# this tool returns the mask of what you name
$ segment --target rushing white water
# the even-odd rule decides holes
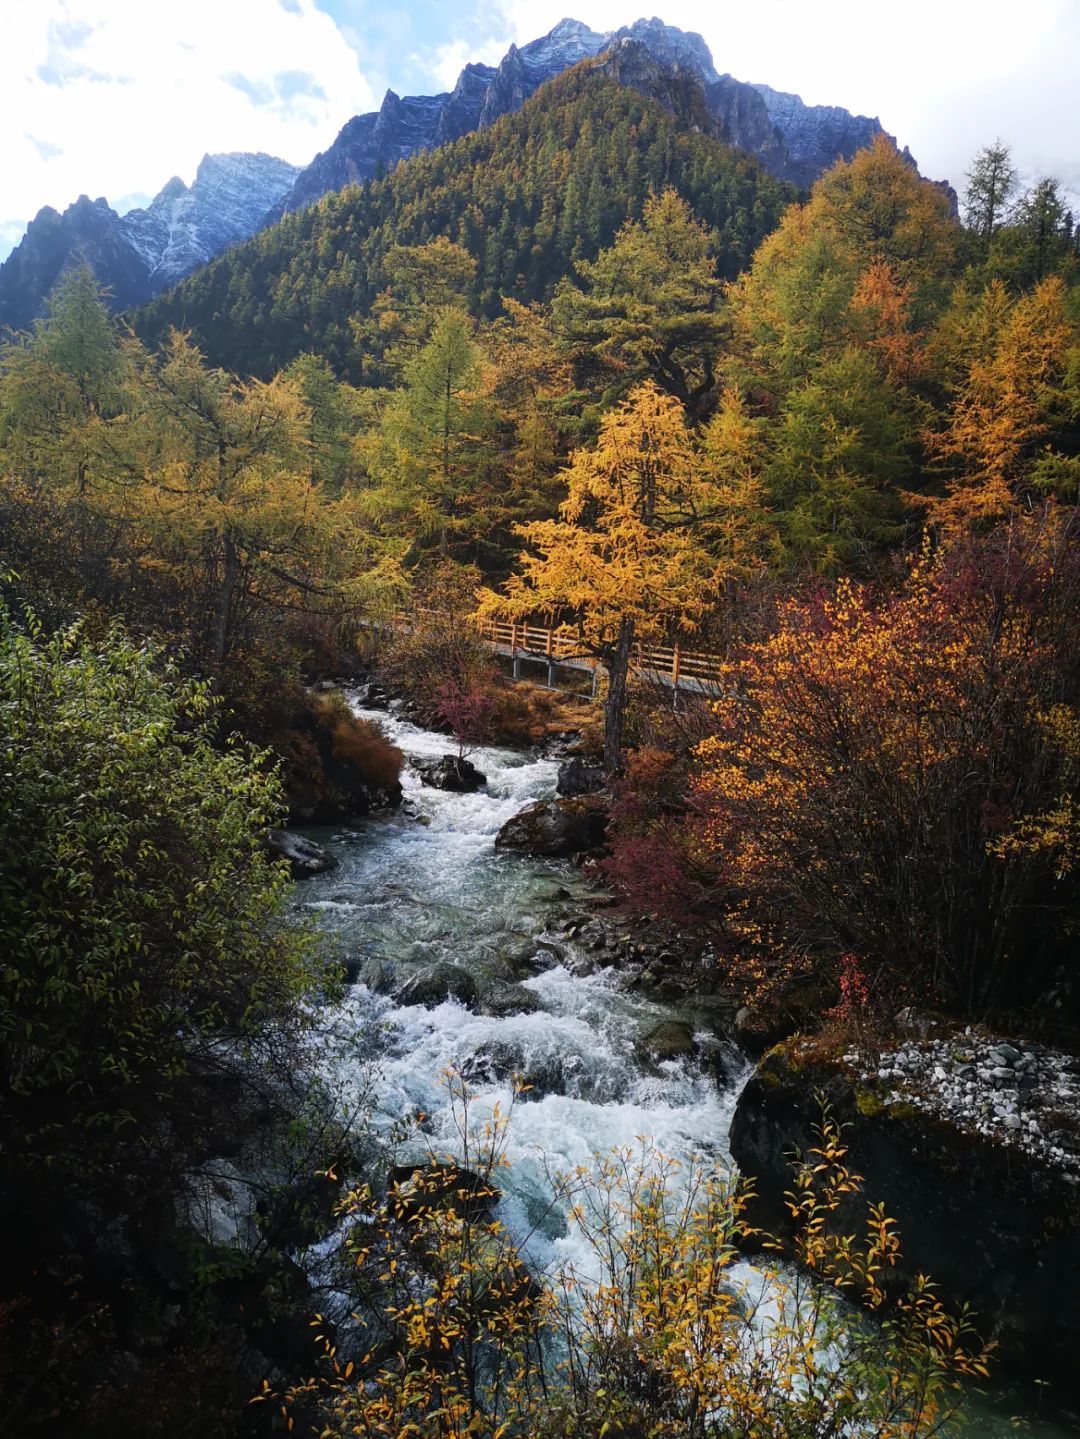
[[[351,989],[333,1027],[356,1044],[327,1062],[347,1104],[364,1089],[376,1128],[386,1133],[423,1114],[423,1143],[439,1154],[460,1154],[460,1140],[444,1081],[451,1067],[468,1080],[476,1120],[511,1104],[514,1073],[535,1085],[514,1107],[508,1134],[500,1215],[533,1262],[545,1268],[567,1263],[587,1272],[591,1259],[580,1237],[551,1210],[551,1174],[570,1171],[614,1149],[649,1145],[673,1159],[705,1158],[727,1165],[729,1125],[744,1076],[736,1075],[722,1088],[697,1058],[653,1064],[643,1059],[639,1041],[672,1010],[622,989],[615,970],[590,971],[589,958],[546,928],[553,908],[587,893],[572,865],[495,852],[494,839],[504,821],[554,789],[557,763],[488,746],[468,756],[488,776],[485,788],[469,796],[427,788],[408,766],[401,777],[406,798],[401,813],[352,827],[309,831],[340,861],[337,869],[304,883],[298,896],[343,955],[394,966],[399,982],[412,971],[449,959],[486,983],[520,982],[540,1000],[541,1010],[496,1017],[474,1013],[451,997],[431,1008],[401,1004],[361,982]],[[435,757],[453,751],[453,741],[386,714],[357,711],[380,725],[408,759]],[[966,1431],[972,1439],[995,1439],[1011,1430],[1000,1406],[978,1407]],[[1057,1439],[1067,1431],[1028,1420],[1041,1439]]]
[[[614,970],[588,973],[584,955],[545,929],[553,903],[586,891],[572,865],[495,852],[494,839],[505,820],[554,789],[557,763],[487,746],[468,756],[487,776],[486,788],[468,796],[426,788],[408,766],[403,774],[403,813],[350,830],[317,833],[339,860],[339,868],[304,885],[300,896],[345,953],[395,963],[402,978],[414,967],[451,960],[488,982],[519,981],[539,999],[541,1010],[498,1017],[475,1014],[451,997],[432,1008],[400,1004],[360,983],[351,991],[335,1026],[362,1037],[355,1056],[336,1076],[347,1088],[351,1061],[357,1085],[371,1080],[376,1125],[384,1130],[423,1112],[425,1142],[438,1152],[458,1152],[459,1138],[444,1082],[451,1067],[468,1079],[474,1116],[481,1122],[497,1103],[510,1106],[515,1073],[534,1086],[514,1107],[506,1148],[508,1167],[500,1177],[503,1219],[538,1263],[585,1260],[571,1251],[575,1241],[557,1221],[536,1228],[551,1199],[550,1175],[590,1163],[597,1156],[645,1141],[670,1158],[727,1157],[727,1137],[738,1086],[721,1090],[697,1059],[651,1063],[641,1057],[640,1042],[671,1010],[623,990]],[[454,742],[392,716],[359,713],[378,722],[409,759],[438,756],[452,750]]]

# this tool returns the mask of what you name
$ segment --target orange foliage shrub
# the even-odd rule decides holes
[[[712,867],[725,898],[723,924],[748,963],[776,953],[814,962],[846,952],[856,956],[870,988],[881,989],[884,976],[909,976],[924,995],[976,1016],[1026,1011],[1053,996],[1060,1007],[1080,1008],[1062,964],[1063,937],[1080,916],[1080,887],[1067,855],[1076,838],[1075,783],[1080,777],[1080,746],[1071,745],[1080,698],[1080,666],[1075,621],[1080,594],[1080,533],[1050,517],[918,561],[901,590],[887,597],[843,581],[819,599],[785,605],[776,634],[746,648],[725,670],[726,695],[715,705],[716,732],[699,747],[701,770],[693,796],[695,854]]]
[[[329,732],[333,758],[350,766],[368,783],[382,789],[390,789],[398,783],[403,762],[402,752],[390,743],[377,726],[354,715],[340,694],[319,696],[315,706],[315,722]]]

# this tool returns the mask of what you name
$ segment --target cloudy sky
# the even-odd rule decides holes
[[[448,86],[468,58],[497,62],[509,43],[533,39],[569,13],[603,31],[638,18],[633,0],[476,0],[469,8],[449,0],[0,0],[0,258],[19,240],[27,222],[45,203],[61,209],[82,193],[106,196],[118,210],[145,203],[174,173],[189,181],[207,151],[263,150],[302,165],[354,114],[375,107],[388,85],[402,93],[428,93]],[[809,103],[831,103],[873,115],[914,152],[925,174],[949,179],[960,188],[971,154],[1000,134],[1027,175],[1055,173],[1080,195],[1080,0],[913,0],[891,7],[846,0],[651,0],[665,21],[704,33],[720,71],[800,93]]]

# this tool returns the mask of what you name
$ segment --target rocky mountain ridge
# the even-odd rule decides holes
[[[574,19],[563,19],[546,35],[519,48],[512,44],[498,67],[470,64],[462,72],[453,91],[429,97],[401,97],[389,90],[379,111],[351,119],[326,151],[319,154],[267,217],[269,222],[312,203],[325,193],[381,175],[405,156],[460,137],[520,108],[543,83],[584,60],[592,60],[623,83],[665,100],[664,90],[678,82],[701,97],[697,123],[721,139],[756,156],[774,176],[806,187],[838,158],[848,158],[883,131],[879,119],[853,115],[839,107],[806,106],[799,97],[744,82],[716,71],[709,47],[700,35],[673,27],[654,17],[608,32],[598,32]]]
[[[520,107],[546,82],[582,61],[660,102],[684,124],[755,156],[772,175],[804,187],[839,158],[848,158],[883,131],[879,120],[834,107],[805,105],[799,97],[718,73],[705,40],[653,17],[604,33],[573,19],[562,19],[547,35],[522,46],[511,45],[498,67],[475,63],[464,67],[452,91],[430,96],[400,96],[390,89],[379,110],[349,119],[330,147],[301,170],[265,154],[206,155],[190,188],[174,176],[147,208],[120,216],[103,200],[82,196],[61,215],[48,206],[38,213],[19,246],[0,267],[0,327],[25,328],[41,312],[56,281],[71,265],[86,260],[109,291],[114,308],[126,309],[151,299],[206,262],[290,212],[307,208],[326,193],[385,174],[403,159],[484,128]]]
[[[262,225],[267,211],[295,182],[300,169],[266,154],[232,153],[205,156],[190,187],[180,177],[172,177],[147,208],[120,215],[102,198],[80,197],[62,213],[45,206],[30,224],[24,238],[0,268],[0,326],[21,330],[35,319],[60,276],[73,265],[85,260],[110,292],[114,307],[121,310],[147,301],[230,246],[254,234]]]

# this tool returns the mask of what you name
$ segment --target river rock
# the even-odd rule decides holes
[[[568,857],[602,847],[605,841],[608,816],[607,807],[594,796],[573,799],[563,798],[535,803],[507,821],[496,836],[495,847],[500,850],[508,850],[541,857]]]
[[[337,866],[338,861],[316,842],[289,830],[272,829],[267,832],[266,847],[273,858],[288,860],[293,878],[298,879],[309,877],[331,870]]]
[[[498,983],[491,986],[484,995],[480,1012],[493,1017],[501,1018],[517,1014],[538,1012],[544,1008],[540,1000],[533,991],[518,983]]]
[[[556,789],[558,795],[573,798],[595,793],[604,788],[606,777],[603,765],[598,762],[589,761],[579,757],[573,757],[560,764]]]
[[[388,1196],[393,1212],[404,1218],[409,1218],[436,1208],[447,1208],[469,1222],[488,1215],[499,1201],[500,1191],[490,1180],[452,1162],[434,1164],[404,1164],[392,1166]]]
[[[546,1095],[562,1095],[567,1093],[569,1085],[580,1077],[583,1068],[581,1057],[575,1054],[529,1053],[524,1045],[510,1037],[492,1039],[476,1050],[470,1061],[468,1078],[485,1083],[515,1081],[522,1086],[521,1099],[528,1101],[541,1099]]]
[[[468,1009],[477,1007],[479,992],[476,981],[471,973],[461,966],[448,962],[441,962],[425,968],[411,975],[395,992],[395,999],[403,1006],[435,1007],[451,996]]]
[[[784,1196],[792,1184],[790,1154],[812,1149],[823,1096],[837,1121],[844,1124],[851,1168],[865,1177],[862,1194],[845,1199],[836,1223],[843,1234],[864,1231],[867,1202],[881,1202],[898,1226],[901,1250],[895,1278],[910,1285],[921,1272],[930,1276],[950,1309],[969,1303],[978,1332],[997,1341],[993,1371],[1061,1384],[1060,1401],[1071,1401],[1075,1376],[1075,1337],[1080,1328],[1080,1187],[1063,1183],[1061,1169],[1040,1155],[1020,1155],[1001,1138],[1015,1131],[1011,1116],[998,1133],[977,1134],[892,1096],[887,1083],[868,1084],[852,1076],[840,1061],[825,1061],[795,1039],[768,1052],[739,1098],[730,1135],[731,1153],[756,1192],[747,1217],[752,1224],[782,1237],[791,1231]]]
[[[354,700],[361,708],[384,710],[389,709],[389,698],[381,686],[375,681],[369,681],[358,686],[353,693]]]
[[[357,977],[371,992],[384,995],[392,993],[399,983],[400,977],[398,968],[393,961],[376,954],[368,956],[361,961]]]
[[[486,785],[486,775],[467,759],[461,756],[447,754],[435,759],[413,759],[410,763],[425,785],[445,791],[460,793],[472,793]]]
[[[685,1057],[693,1053],[694,1047],[693,1031],[687,1024],[676,1020],[665,1020],[655,1026],[641,1039],[640,1048],[654,1060],[670,1060]]]

